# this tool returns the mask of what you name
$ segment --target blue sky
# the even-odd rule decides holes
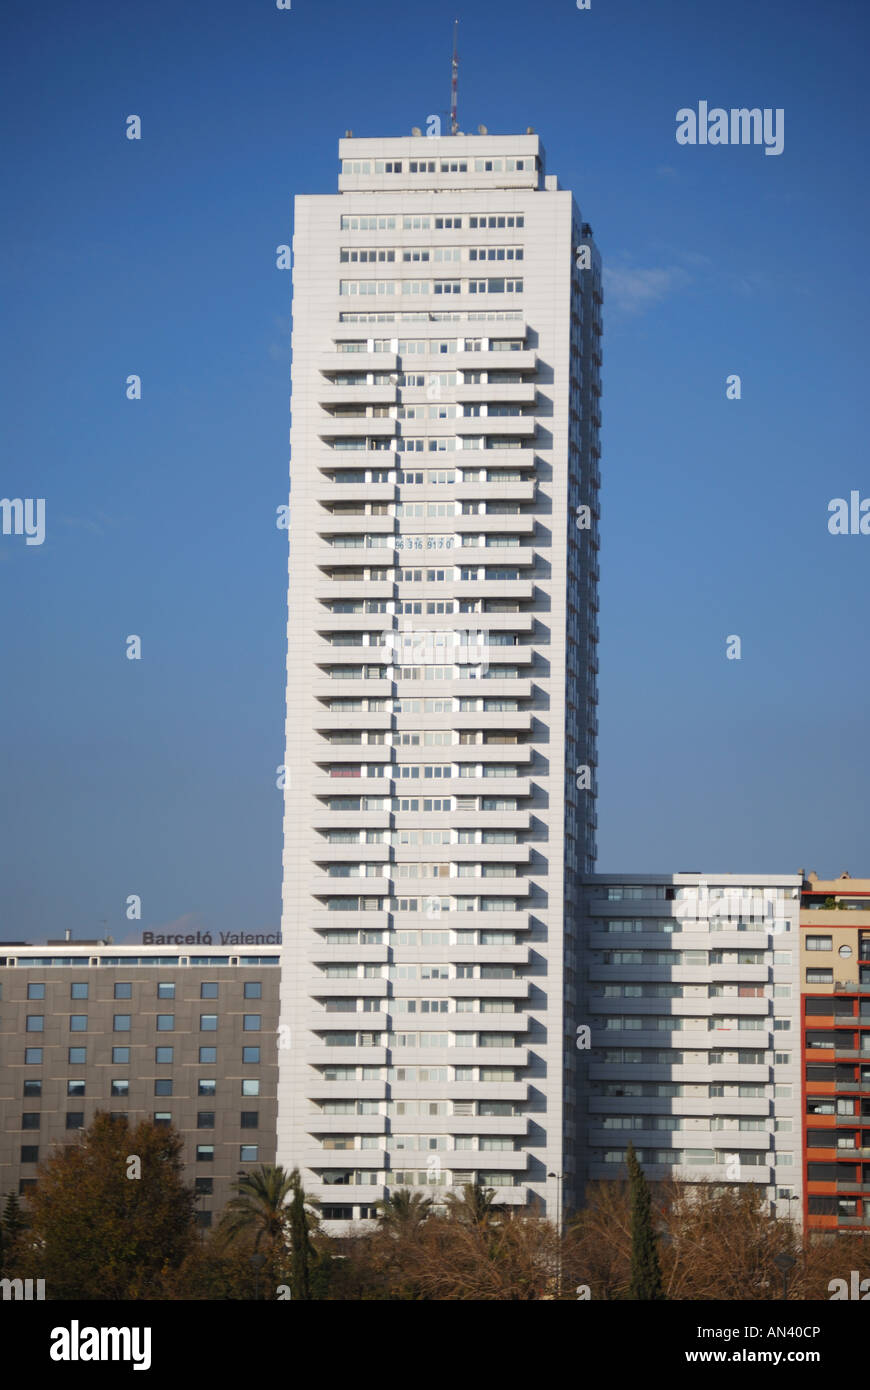
[[[287,12],[267,0],[153,0],[146,6],[10,2],[3,17],[9,69],[1,100],[7,197],[2,215],[4,496],[46,497],[46,543],[0,535],[0,937],[12,939],[111,932],[117,940],[176,921],[215,931],[275,929],[280,913],[281,801],[274,774],[282,760],[287,539],[273,524],[288,487],[290,275],[275,268],[275,246],[290,240],[293,194],[335,192],[340,135],[402,135],[448,105],[453,4],[295,0]],[[866,445],[866,102],[861,103],[869,15],[861,2],[595,0],[585,13],[570,0],[477,0],[460,5],[460,126],[503,133],[534,127],[563,186],[573,188],[607,265],[603,370],[599,867],[603,870],[868,871],[868,538],[827,534],[828,500],[870,490]],[[770,158],[758,147],[677,146],[675,112],[698,104],[784,108],[785,152]],[[125,921],[124,902],[141,894],[142,924]],[[125,400],[127,374],[142,376],[142,401]],[[727,374],[742,375],[742,400],[725,400]],[[742,661],[725,660],[727,635],[742,637]],[[143,660],[125,659],[129,633],[142,636]],[[124,138],[128,114],[142,117],[142,141]]]

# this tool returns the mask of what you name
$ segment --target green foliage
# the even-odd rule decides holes
[[[658,1253],[658,1243],[653,1221],[649,1189],[641,1167],[637,1159],[633,1144],[629,1142],[626,1158],[629,1177],[629,1191],[631,1207],[631,1279],[628,1298],[640,1301],[656,1301],[665,1299]]]

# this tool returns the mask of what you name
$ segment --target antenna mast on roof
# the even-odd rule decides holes
[[[458,18],[454,23],[454,35],[451,84],[450,129],[450,135],[456,135],[458,131],[457,101],[458,97],[458,50],[457,46]]]

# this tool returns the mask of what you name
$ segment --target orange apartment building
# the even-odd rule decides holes
[[[800,922],[801,1037],[803,1056],[803,1107],[804,1217],[806,1229],[833,1231],[870,1230],[870,878],[851,878],[848,872],[833,880],[821,880],[812,872],[803,881]]]

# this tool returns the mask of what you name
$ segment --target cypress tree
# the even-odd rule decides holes
[[[633,1143],[629,1142],[626,1158],[629,1177],[629,1189],[631,1208],[631,1228],[632,1242],[629,1299],[640,1301],[655,1301],[664,1300],[657,1238],[653,1223],[649,1188],[634,1149]]]
[[[312,1255],[305,1195],[298,1167],[291,1173],[291,1184],[293,1195],[290,1207],[289,1227],[291,1251],[291,1265],[290,1280],[292,1300],[311,1301],[311,1273]]]

